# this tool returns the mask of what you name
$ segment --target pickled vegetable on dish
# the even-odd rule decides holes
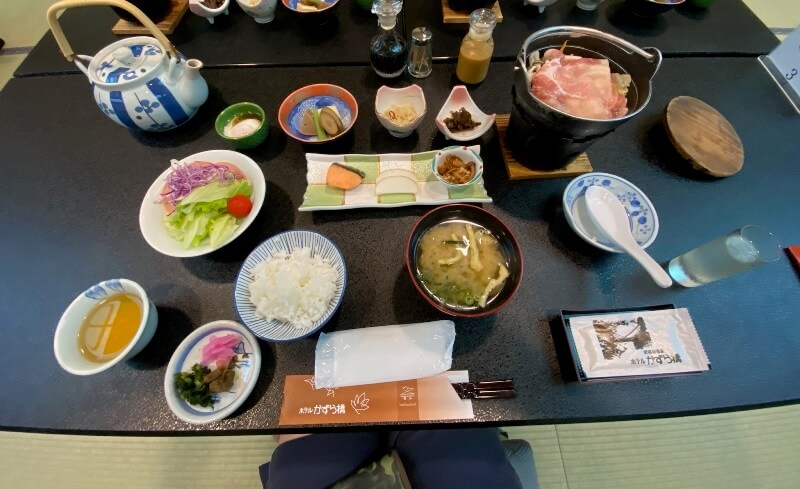
[[[535,56],[532,64],[529,68],[532,95],[549,106],[576,117],[591,119],[612,119],[625,116],[628,112],[626,95],[632,78],[626,74],[612,73],[608,59],[596,59],[564,54],[563,49],[548,49],[540,60]]]
[[[320,109],[312,108],[308,109],[304,112],[299,124],[298,131],[305,136],[316,136],[318,140],[324,140],[342,133],[345,129],[343,122],[336,108],[332,106],[328,106]]]
[[[449,155],[444,158],[442,162],[437,168],[438,174],[446,181],[453,184],[466,184],[474,177],[476,170],[476,166],[475,162],[466,162],[456,155]]]
[[[480,122],[475,121],[472,117],[472,114],[463,107],[455,111],[451,111],[451,116],[447,118],[443,121],[448,129],[453,132],[457,132],[470,130],[480,125]]]

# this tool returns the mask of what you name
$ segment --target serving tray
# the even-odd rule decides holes
[[[475,184],[464,188],[451,188],[438,181],[432,171],[432,161],[437,150],[408,154],[376,154],[370,155],[360,154],[330,155],[307,153],[307,187],[299,211],[333,210],[361,208],[387,208],[417,205],[437,205],[447,203],[487,203],[492,201],[485,190],[483,176],[479,178]],[[375,192],[375,181],[378,173],[391,169],[403,169],[411,171],[415,175],[419,190],[416,194],[393,194],[378,196]],[[343,190],[326,185],[326,176],[329,166],[335,162],[342,163],[362,171],[366,175],[362,184],[351,190]],[[469,148],[480,154],[480,146],[476,145]]]

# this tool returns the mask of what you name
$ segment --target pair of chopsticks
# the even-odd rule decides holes
[[[514,398],[516,394],[513,380],[497,380],[495,381],[485,381],[458,383],[452,383],[453,387],[461,399],[484,399],[507,398]]]

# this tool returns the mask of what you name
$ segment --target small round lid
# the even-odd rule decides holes
[[[416,27],[412,32],[412,39],[414,43],[420,45],[424,45],[428,43],[432,38],[432,34],[430,30],[426,27]]]
[[[101,52],[102,58],[93,60],[92,67],[90,73],[96,81],[108,84],[118,84],[146,76],[161,64],[164,54],[161,45],[153,39],[147,41],[140,38],[134,38],[128,43],[116,43],[114,49]]]

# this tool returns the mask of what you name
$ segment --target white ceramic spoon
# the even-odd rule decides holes
[[[626,210],[615,194],[600,186],[591,186],[586,189],[585,198],[590,219],[605,236],[640,263],[658,285],[663,288],[668,288],[673,284],[672,279],[660,265],[638,245],[630,231],[629,219]]]

